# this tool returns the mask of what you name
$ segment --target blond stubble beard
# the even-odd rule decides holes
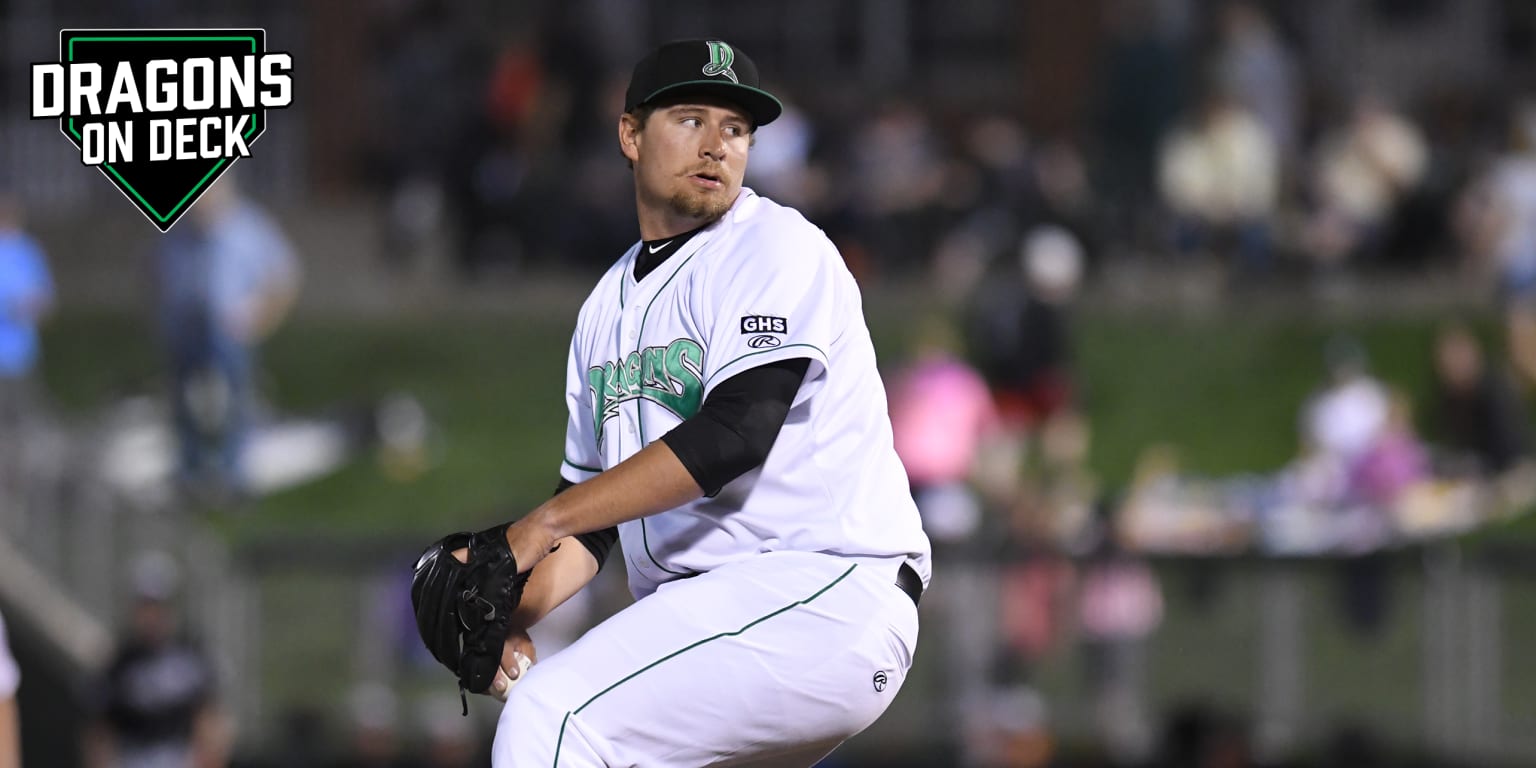
[[[691,219],[712,222],[723,216],[730,208],[732,201],[723,199],[723,196],[691,193],[687,191],[675,192],[666,202],[673,212],[680,216]]]

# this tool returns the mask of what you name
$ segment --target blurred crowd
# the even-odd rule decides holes
[[[889,381],[895,437],[944,573],[925,608],[942,623],[949,728],[966,765],[1051,765],[1055,758],[1050,702],[1039,690],[1039,665],[1071,653],[1082,660],[1089,715],[1109,764],[1260,766],[1253,730],[1224,712],[1192,711],[1159,726],[1147,708],[1146,645],[1164,618],[1164,589],[1148,559],[1164,555],[1341,556],[1342,622],[1373,638],[1390,613],[1381,551],[1453,535],[1530,510],[1536,499],[1529,414],[1533,308],[1525,274],[1536,251],[1536,199],[1525,190],[1536,154],[1536,111],[1522,94],[1500,105],[1399,104],[1364,85],[1308,82],[1296,50],[1259,2],[1213,3],[1206,48],[1162,37],[1152,3],[1104,3],[1110,38],[1101,55],[1097,136],[1032,136],[1023,123],[998,113],[950,119],[904,105],[876,107],[850,152],[807,156],[812,176],[857,178],[867,198],[809,195],[866,280],[906,269],[938,289],[909,360]],[[1150,445],[1126,488],[1105,488],[1088,469],[1093,408],[1074,355],[1073,319],[1086,285],[1127,260],[1218,275],[1204,287],[1222,299],[1282,287],[1312,301],[1369,300],[1366,275],[1414,269],[1471,278],[1501,319],[1492,340],[1462,317],[1446,316],[1422,356],[1432,381],[1383,381],[1361,339],[1337,332],[1319,352],[1326,375],[1304,402],[1253,405],[1294,410],[1298,447],[1294,460],[1267,473],[1221,478],[1189,476],[1169,448]],[[1335,745],[1343,765],[1385,760],[1368,733],[1349,731]],[[1428,391],[1427,400],[1410,402],[1407,391]]]
[[[1385,381],[1373,373],[1365,344],[1349,334],[1334,334],[1320,352],[1326,376],[1302,402],[1253,405],[1295,409],[1299,447],[1293,459],[1269,472],[1217,478],[1182,473],[1170,447],[1150,444],[1126,488],[1106,487],[1089,469],[1093,408],[1074,358],[1073,309],[1079,257],[1059,232],[1044,231],[1025,239],[1018,262],[983,282],[954,323],[940,316],[926,321],[908,361],[888,379],[895,442],[943,571],[922,608],[937,627],[947,727],[966,766],[1053,766],[1053,704],[1040,690],[1041,667],[1081,658],[1088,719],[1110,765],[1260,765],[1250,731],[1222,709],[1174,712],[1163,733],[1148,708],[1146,646],[1164,620],[1164,587],[1153,564],[1158,557],[1311,557],[1338,562],[1339,623],[1366,643],[1380,638],[1392,612],[1389,551],[1431,543],[1529,512],[1536,504],[1536,456],[1523,388],[1504,359],[1460,319],[1444,321],[1423,353],[1430,382]],[[1370,748],[1383,760],[1369,732],[1340,733],[1339,749]],[[1429,392],[1425,402],[1409,403],[1409,388]],[[1216,568],[1201,579],[1223,581],[1231,571]],[[1212,750],[1198,760],[1179,750]],[[1205,746],[1178,746],[1185,737]]]
[[[763,193],[799,208],[830,233],[861,276],[948,274],[971,248],[991,257],[1014,248],[1024,233],[1044,223],[1063,227],[1080,240],[1089,262],[1162,253],[1218,265],[1236,280],[1300,273],[1336,290],[1355,267],[1454,265],[1462,254],[1477,254],[1516,291],[1532,268],[1515,251],[1533,225],[1525,178],[1536,122],[1525,95],[1497,89],[1452,97],[1425,87],[1406,95],[1357,77],[1331,77],[1305,65],[1303,45],[1257,0],[1191,4],[1150,0],[1107,0],[1097,5],[1090,87],[1067,128],[1032,125],[1022,112],[1024,93],[983,107],[949,105],[920,89],[839,89],[829,82],[775,82],[789,109],[759,134],[748,182]],[[415,0],[374,16],[370,29],[376,76],[368,91],[369,116],[394,130],[373,132],[350,166],[382,193],[391,261],[407,263],[431,231],[444,230],[466,278],[497,267],[606,264],[633,240],[633,224],[624,214],[629,185],[612,143],[628,53],[614,49],[611,26],[644,20],[638,12],[586,30],[581,7],[541,6],[500,26],[467,24],[469,10],[430,0]]]

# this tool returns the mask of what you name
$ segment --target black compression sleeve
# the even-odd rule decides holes
[[[765,460],[777,437],[809,366],[808,358],[796,358],[766,364],[737,374],[719,385],[712,391],[698,412],[662,437],[707,496],[714,496],[728,483],[762,464]]]
[[[613,526],[605,529],[588,533],[577,534],[575,538],[589,551],[594,558],[600,571],[604,565],[613,545],[617,541],[618,535],[617,528]],[[562,477],[556,487],[554,494],[555,496],[576,484]]]

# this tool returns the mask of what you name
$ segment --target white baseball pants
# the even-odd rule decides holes
[[[693,768],[701,766],[809,766],[878,718],[901,688],[916,647],[918,620],[913,601],[893,584],[900,560],[858,561],[814,553],[773,551],[664,586],[589,631],[572,646],[535,664],[514,688],[498,722],[493,754],[494,768]]]

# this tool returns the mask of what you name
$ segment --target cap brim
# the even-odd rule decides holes
[[[651,103],[663,97],[678,97],[694,94],[710,95],[743,106],[753,121],[755,127],[766,125],[779,117],[783,110],[783,104],[770,93],[755,87],[718,80],[695,80],[670,84],[649,94],[639,102],[641,105]]]

